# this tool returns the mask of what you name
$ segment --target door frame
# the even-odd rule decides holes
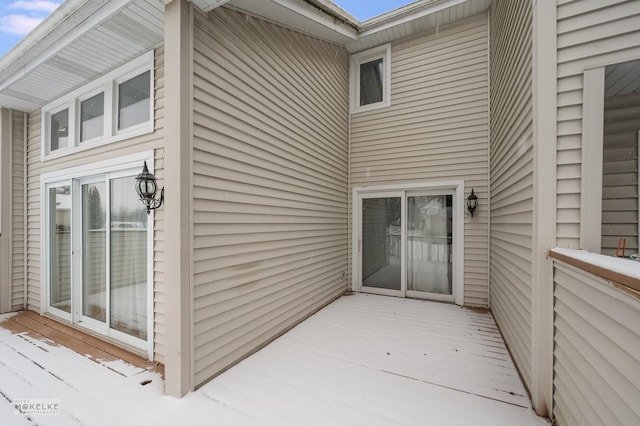
[[[359,293],[362,288],[362,281],[361,270],[362,262],[361,258],[362,252],[362,200],[373,196],[389,194],[401,194],[406,197],[407,192],[438,190],[453,190],[453,244],[452,261],[453,265],[452,288],[453,300],[456,305],[464,305],[464,210],[465,206],[464,199],[464,180],[453,180],[448,181],[425,182],[391,185],[366,186],[354,187],[352,191],[352,290]],[[401,262],[405,262],[406,240],[404,231],[402,240],[403,248]],[[406,297],[406,291],[402,290],[401,292],[393,291],[394,295]],[[429,296],[434,300],[438,300],[438,297]],[[403,282],[407,279],[402,275]],[[407,225],[403,223],[403,227]]]
[[[40,259],[44,269],[40,279],[41,292],[40,305],[41,312],[112,340],[136,352],[145,353],[149,360],[154,359],[155,328],[154,291],[155,276],[153,267],[154,253],[154,210],[147,215],[147,260],[146,264],[147,276],[146,290],[147,302],[146,306],[147,316],[147,339],[143,340],[112,328],[98,321],[80,315],[76,305],[82,301],[81,286],[81,271],[76,263],[81,261],[77,224],[80,218],[73,216],[80,206],[72,205],[71,213],[72,241],[72,252],[71,259],[72,277],[71,290],[71,314],[55,308],[49,305],[51,260],[49,256],[50,234],[49,206],[47,192],[50,187],[69,185],[72,194],[79,187],[78,181],[89,180],[98,175],[113,178],[134,175],[140,169],[142,162],[146,161],[150,171],[154,166],[154,151],[144,151],[92,163],[88,163],[44,173],[40,175],[40,201],[43,213],[40,217],[41,247]],[[79,199],[77,195],[71,199],[77,203]]]

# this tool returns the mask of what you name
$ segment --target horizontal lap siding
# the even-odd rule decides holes
[[[619,239],[626,238],[626,255],[638,252],[638,166],[638,131],[640,127],[640,94],[634,94],[605,99],[605,117],[603,147],[603,194],[601,254],[615,255]]]
[[[193,200],[195,385],[200,385],[268,342],[344,291],[348,285],[342,275],[347,269],[347,177],[348,109],[348,56],[344,49],[221,7],[208,15],[196,14],[194,26],[194,107]]]
[[[586,68],[605,65],[640,58],[640,2],[635,0],[595,1],[574,0],[576,1],[558,1],[557,15],[558,71],[557,180],[557,243],[559,247],[580,248],[580,180],[581,166],[583,73]]]
[[[19,310],[23,308],[25,294],[24,293],[25,274],[24,201],[24,167],[25,135],[24,127],[26,118],[24,113],[16,111],[12,111],[12,129],[13,133],[12,138],[12,153],[11,157],[12,165],[12,172],[11,189],[12,195],[11,212],[12,230],[11,239],[12,243],[11,248],[11,263],[12,271],[11,275],[12,295],[12,310]]]
[[[605,280],[563,263],[556,261],[554,275],[555,288],[554,293],[554,415],[559,426],[622,425],[640,425],[640,326],[640,299],[613,287]]]
[[[494,3],[491,12],[491,228],[491,309],[527,387],[531,385],[532,275],[531,266],[533,225],[533,124],[532,101],[532,12],[530,2],[518,2],[517,6],[508,1]]]
[[[487,15],[483,14],[462,22],[392,43],[391,52],[391,107],[351,115],[351,187],[465,179],[465,194],[473,188],[479,199],[478,211],[472,220],[467,213],[464,227],[465,237],[465,304],[488,306],[488,241],[487,210],[488,188],[488,34]]]
[[[41,162],[41,111],[37,110],[28,114],[27,163],[27,248],[28,309],[40,312],[41,302],[41,288],[45,266],[41,264],[41,238],[43,238],[41,227],[41,215],[44,211],[40,204],[41,191],[40,182],[40,175],[44,173],[84,164],[151,150],[155,152],[155,168],[153,172],[158,179],[158,185],[162,187],[164,160],[163,162],[164,130],[164,47],[155,50],[155,62],[154,66],[155,82],[154,116],[155,120],[153,133],[125,140],[51,160]],[[154,238],[154,297],[155,359],[163,363],[165,346],[164,341],[165,320],[164,313],[164,269],[163,262],[164,256],[163,231],[164,227],[163,216],[163,209],[155,210]]]

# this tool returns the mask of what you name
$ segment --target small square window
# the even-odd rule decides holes
[[[68,147],[69,139],[69,109],[67,108],[56,113],[50,115],[50,151],[54,151],[60,149]]]
[[[150,121],[150,107],[151,103],[150,94],[150,71],[147,71],[118,85],[118,122],[117,129],[121,130]]]
[[[104,91],[90,98],[85,100],[80,103],[80,141],[82,142],[103,136],[104,132]]]
[[[352,113],[366,111],[390,106],[390,91],[391,87],[390,78],[390,71],[391,51],[390,44],[386,44],[369,50],[352,55],[350,67],[350,108]]]

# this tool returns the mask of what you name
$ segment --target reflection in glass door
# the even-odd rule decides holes
[[[105,203],[107,199],[105,180],[99,182],[82,184],[82,246],[83,250],[82,275],[82,314],[104,323],[106,319],[106,246],[107,242],[106,227],[106,208]]]
[[[386,197],[384,198],[364,198],[362,204],[362,286],[393,290],[401,291],[401,229],[402,225],[401,214],[401,197]]]
[[[425,195],[407,197],[407,291],[414,291],[452,295],[452,195]]]

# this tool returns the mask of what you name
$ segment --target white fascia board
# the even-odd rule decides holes
[[[78,25],[73,28],[53,43],[49,48],[26,63],[16,72],[10,77],[4,80],[0,85],[0,90],[3,90],[52,57],[88,31],[116,14],[131,3],[133,0],[110,0],[96,12],[91,14],[88,18]],[[43,21],[44,27],[42,30],[38,27],[33,31],[39,34],[46,31],[47,35],[54,28],[60,25],[65,25],[64,21],[73,13],[77,12],[81,6],[71,10],[65,9],[65,13],[62,18],[57,17],[49,23],[48,19]],[[44,36],[29,38],[29,43],[20,49],[19,55],[25,54],[30,49],[47,37],[46,34]],[[72,0],[73,3],[79,2],[85,5],[86,1]],[[18,54],[12,58],[15,60],[19,58]]]
[[[271,0],[272,2],[284,7],[317,23],[331,29],[341,35],[349,38],[353,40],[357,40],[359,36],[357,30],[352,26],[342,22],[329,14],[321,11],[307,3],[294,0]]]
[[[87,0],[67,0],[56,9],[44,20],[30,32],[10,50],[0,59],[0,71],[5,68],[11,63],[18,58],[46,36],[54,28],[62,23],[66,19],[80,8]]]
[[[421,18],[464,3],[469,0],[444,0],[435,2],[428,2],[425,7],[410,13],[404,8],[400,8],[386,14],[375,17],[363,22],[361,31],[359,35],[363,37]],[[413,9],[416,6],[410,5]]]

